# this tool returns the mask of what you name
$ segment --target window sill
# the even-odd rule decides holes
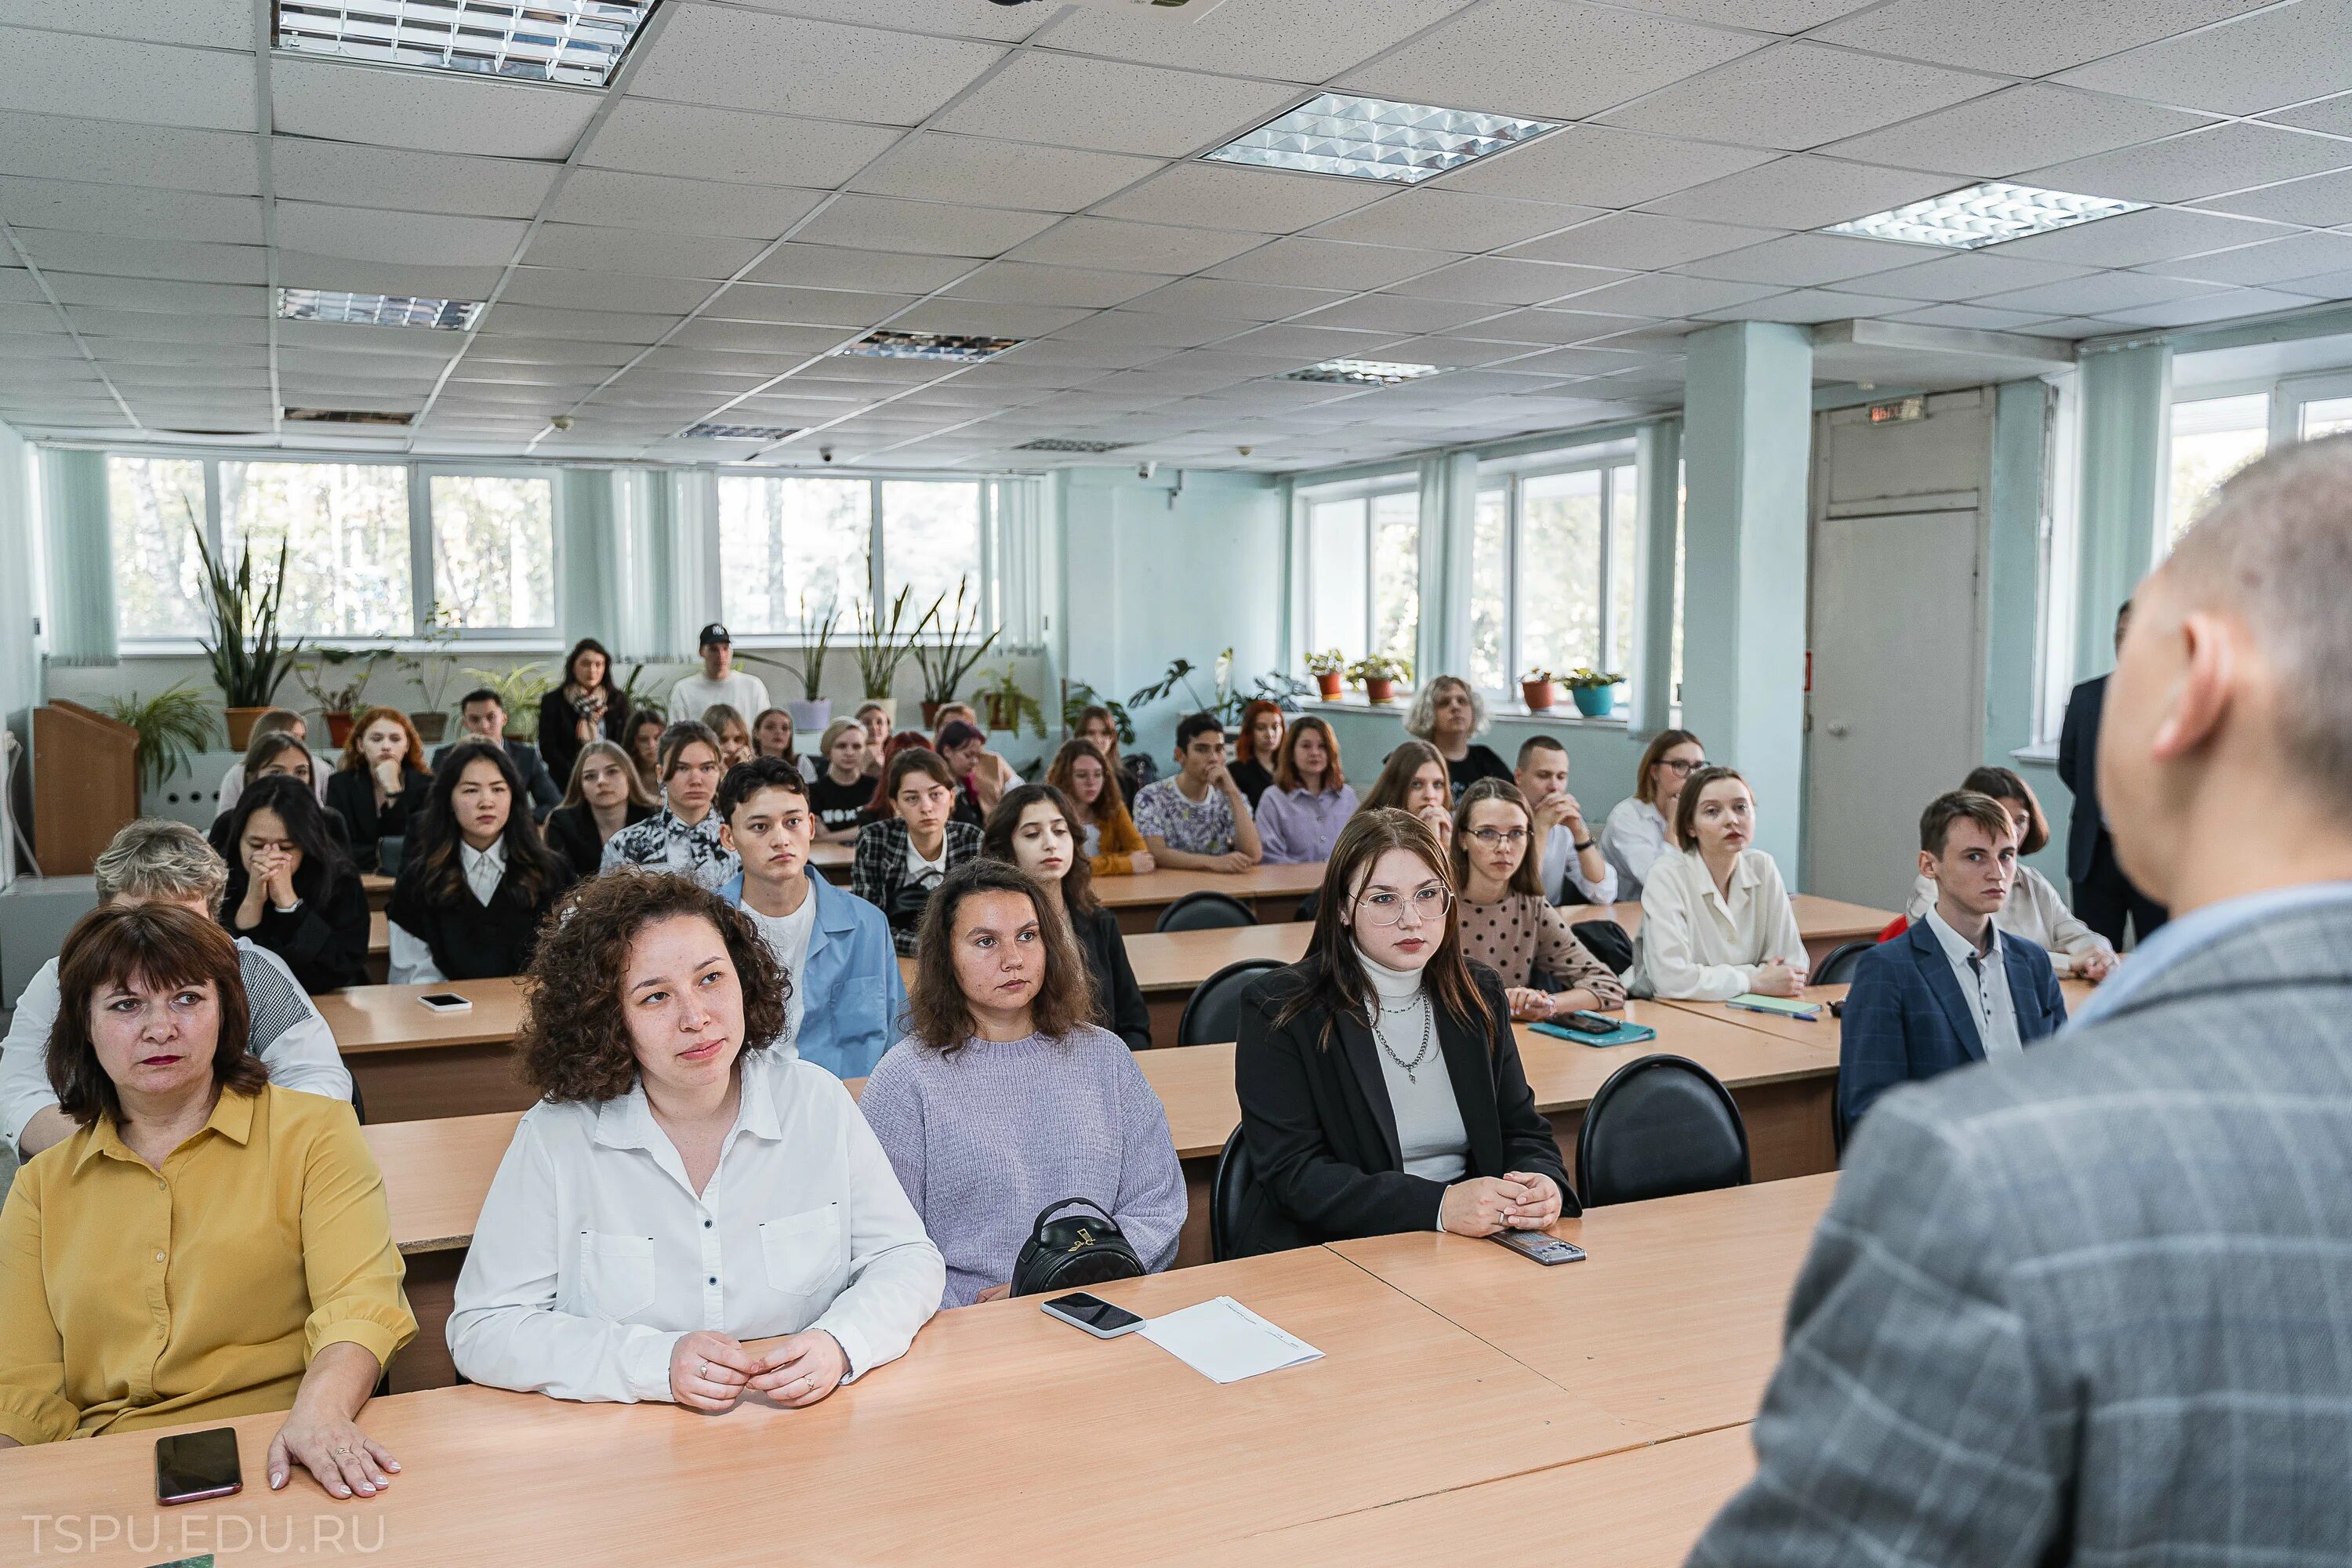
[[[2053,742],[2040,742],[2012,751],[2010,754],[2014,762],[2054,767],[2058,758],[2058,746]]]
[[[566,645],[534,634],[500,635],[488,633],[467,633],[452,641],[425,641],[410,638],[303,638],[302,649],[324,648],[409,657],[444,655],[455,658],[485,655],[562,655]],[[203,645],[192,638],[124,639],[118,647],[118,660],[205,658]]]
[[[1521,704],[1488,703],[1488,714],[1492,721],[1622,731],[1629,729],[1632,716],[1622,712],[1598,718],[1582,715],[1570,705],[1540,711],[1531,710]],[[1374,713],[1403,713],[1411,705],[1412,694],[1401,692],[1396,700],[1384,703],[1374,703],[1353,692],[1333,700],[1311,699],[1301,700],[1302,712]]]

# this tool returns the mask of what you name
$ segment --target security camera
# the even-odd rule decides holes
[[[830,447],[820,447],[819,455],[822,462],[828,464],[834,462],[834,449]]]
[[[1236,447],[1237,454],[1242,458],[1246,458],[1253,455],[1254,449],[1251,446],[1244,445]]]
[[[1150,480],[1154,475],[1157,468],[1156,460],[1145,460],[1138,464],[1137,472],[1139,479]]]

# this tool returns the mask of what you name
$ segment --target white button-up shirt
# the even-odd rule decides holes
[[[710,1329],[744,1341],[821,1328],[846,1352],[849,1381],[902,1354],[943,1297],[945,1268],[878,1142],[838,1079],[814,1065],[752,1050],[742,1057],[740,1108],[703,1193],[694,1193],[675,1147],[655,1121],[641,1086],[604,1104],[542,1102],[524,1115],[486,1198],[457,1285],[446,1338],[458,1370],[477,1383],[579,1400],[669,1401],[671,1350],[684,1332]]]
[[[392,984],[444,984],[447,978],[440,972],[428,943],[395,921],[388,924],[389,952],[387,979]],[[461,842],[459,846],[461,869],[470,892],[486,909],[495,897],[506,868],[503,839],[494,840],[487,850],[478,850]]]
[[[1635,939],[1635,962],[1628,982],[1633,995],[1723,1002],[1751,990],[1757,969],[1775,958],[1794,968],[1809,968],[1807,953],[1783,881],[1769,854],[1749,848],[1739,853],[1727,893],[1719,890],[1696,850],[1669,852],[1653,862],[1642,893],[1643,916]]]
[[[1949,962],[1955,979],[1977,1025],[1981,1046],[1988,1059],[2021,1055],[2023,1048],[2007,975],[1999,927],[1987,923],[1988,949],[1982,952],[1948,923],[1937,909],[1930,908],[1923,919]]]

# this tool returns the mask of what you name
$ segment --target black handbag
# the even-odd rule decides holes
[[[1017,1257],[1012,1281],[1012,1295],[1024,1296],[1066,1290],[1144,1275],[1148,1270],[1109,1213],[1087,1198],[1061,1199],[1041,1210]],[[1057,1211],[1082,1205],[1093,1214],[1057,1215]]]

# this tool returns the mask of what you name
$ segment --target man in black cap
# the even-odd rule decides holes
[[[718,622],[704,626],[698,640],[704,672],[679,679],[673,689],[669,711],[673,719],[698,719],[712,706],[724,703],[737,710],[748,728],[756,724],[758,715],[772,705],[765,684],[756,676],[732,670],[731,637],[726,626]]]

